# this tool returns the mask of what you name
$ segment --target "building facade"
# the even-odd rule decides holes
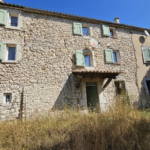
[[[133,33],[132,38],[136,53],[137,65],[137,80],[139,91],[139,97],[140,107],[149,107],[150,105],[150,65],[150,37],[145,35],[143,31],[143,33],[141,32],[142,33],[134,34]]]
[[[0,3],[0,71],[0,119],[13,118],[18,118],[26,112],[28,116],[38,112],[42,112],[47,111],[53,108],[57,108],[62,109],[65,104],[73,106],[79,106],[83,109],[86,109],[90,106],[95,107],[99,106],[101,110],[105,110],[107,104],[111,104],[114,97],[124,89],[127,94],[133,97],[133,103],[137,103],[139,100],[139,89],[137,79],[137,61],[135,47],[133,40],[133,34],[142,34],[143,28],[120,24],[118,18],[115,18],[116,22],[111,22],[82,17],[54,12],[41,10],[15,5],[4,3]]]

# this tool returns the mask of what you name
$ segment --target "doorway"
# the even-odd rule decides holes
[[[98,98],[97,87],[97,83],[95,82],[87,82],[86,85],[86,90],[87,98],[87,102],[88,108],[89,106],[92,110],[97,108],[98,106]]]

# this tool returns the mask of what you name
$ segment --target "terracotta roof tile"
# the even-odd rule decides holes
[[[122,72],[120,71],[111,71],[97,70],[74,70],[71,72],[76,73],[107,73],[114,74],[115,73],[120,74]]]

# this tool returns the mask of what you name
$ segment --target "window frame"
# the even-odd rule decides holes
[[[112,63],[118,63],[117,52],[115,51],[112,52],[115,53],[115,54],[116,59],[115,57],[116,60],[117,61]],[[113,56],[113,61],[114,59],[114,54]]]
[[[16,55],[17,51],[17,45],[15,44],[6,44],[6,50],[4,52],[4,60],[9,62],[10,61],[16,61],[16,59],[17,53]],[[15,47],[15,60],[8,60],[8,52],[10,47]]]
[[[94,57],[94,52],[90,50],[84,50],[86,49],[83,50],[84,56],[86,55],[90,56],[90,67],[84,66],[84,67],[88,69],[88,68],[91,69],[96,66],[96,65]]]
[[[116,95],[121,95],[122,92],[118,93],[117,92],[116,85],[117,81],[119,83],[124,82],[124,86],[125,94],[124,92],[125,96],[127,94],[126,83],[124,80],[114,80],[115,91]]]
[[[3,103],[6,104],[11,104],[12,102],[12,93],[10,93],[6,92],[8,93],[3,93]],[[10,102],[6,102],[6,96],[4,95],[10,95]]]
[[[8,105],[12,105],[14,101],[15,95],[15,93],[11,91],[4,91],[6,90],[0,92],[0,104]],[[6,103],[4,97],[5,94],[11,94],[11,102],[10,103]]]
[[[115,64],[114,59],[113,57],[113,63],[107,63],[106,60],[105,53],[105,49],[104,52],[104,60],[106,64],[110,64],[119,65],[121,64],[121,60],[120,51],[118,50],[112,49],[112,56],[114,52],[115,54],[116,52],[116,60],[117,62]],[[111,49],[111,48],[110,47],[110,49]]]
[[[89,32],[88,27],[83,27],[82,25],[82,32],[83,36],[89,36]],[[87,35],[84,35],[83,28],[86,28],[87,30]]]
[[[7,10],[7,19],[5,28],[13,29],[17,30],[21,30],[22,24],[22,19],[21,12],[17,10]],[[11,21],[10,17],[12,16],[13,17],[17,17],[18,19],[17,26],[12,26],[10,25]]]
[[[88,37],[91,36],[91,29],[90,25],[84,24],[82,24],[82,36],[84,37]],[[83,35],[83,28],[87,28],[88,34],[87,36],[85,35]]]
[[[12,40],[13,41],[8,41],[7,43],[7,39],[4,43],[3,41],[3,57],[1,61],[3,63],[18,63],[19,60],[20,62],[22,55],[21,45]],[[7,54],[8,50],[7,47],[16,47],[16,49],[15,60],[7,60],[8,52]]]
[[[116,31],[115,27],[109,27],[110,33],[112,30],[112,36],[110,36],[111,38],[116,37]]]
[[[110,37],[113,37],[113,31],[114,30],[110,29]],[[112,36],[111,34],[112,32]]]
[[[89,55],[84,54],[84,62],[85,60],[85,56],[89,56],[89,60],[90,66],[86,66],[86,62],[85,65],[85,67],[91,67],[91,56]]]
[[[17,45],[6,45],[5,60],[8,61],[16,61],[16,58],[17,54],[16,56],[17,49]],[[8,55],[9,49],[10,48],[12,47],[15,47],[15,60],[8,60],[8,57],[9,53]]]
[[[9,20],[10,24],[8,24],[12,27],[18,27],[18,16],[16,16],[10,15],[9,18],[10,22]],[[17,18],[17,26],[13,26],[12,23],[12,17]]]

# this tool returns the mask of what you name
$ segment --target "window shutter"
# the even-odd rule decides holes
[[[4,59],[3,58],[3,43],[0,42],[0,60]]]
[[[7,11],[5,10],[0,9],[0,24],[2,25],[6,25],[6,19]]]
[[[150,61],[150,52],[149,48],[143,48],[143,51],[144,61]]]
[[[114,62],[113,59],[113,53],[112,49],[105,49],[105,57],[106,63],[113,63]]]
[[[102,25],[103,35],[106,36],[110,36],[110,32],[109,25]]]
[[[85,66],[84,57],[84,55],[83,51],[80,50],[76,50],[76,65],[79,66]]]
[[[0,93],[0,103],[5,103],[3,102],[4,98],[3,93]]]
[[[73,22],[73,33],[77,35],[82,35],[82,24],[81,23]]]

